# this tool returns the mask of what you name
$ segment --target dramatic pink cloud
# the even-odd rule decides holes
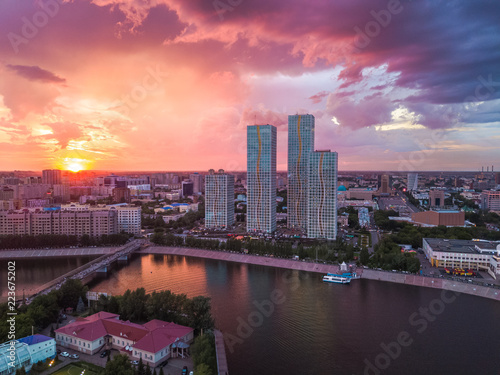
[[[4,0],[0,8],[0,92],[0,161],[2,169],[39,168],[60,165],[61,160],[74,158],[90,160],[95,168],[160,170],[246,169],[246,124],[269,123],[278,127],[278,162],[281,169],[286,168],[287,114],[312,113],[316,115],[317,146],[340,151],[342,168],[367,169],[394,169],[394,164],[413,151],[421,152],[416,138],[428,136],[427,132],[442,131],[445,136],[427,155],[420,169],[434,169],[437,161],[445,168],[471,169],[499,156],[489,141],[498,136],[500,85],[500,28],[496,15],[500,13],[500,5],[489,0],[448,2],[381,0],[300,0],[215,2],[202,0],[48,0],[30,1]],[[470,136],[469,127],[476,128],[474,140]]]

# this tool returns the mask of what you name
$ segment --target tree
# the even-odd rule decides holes
[[[85,295],[84,291],[85,291],[84,287],[79,279],[68,279],[61,287],[59,290],[59,305],[64,308],[69,307],[76,308],[79,299]]]
[[[152,373],[149,363],[149,361],[146,366],[145,373],[145,375],[152,375]]]
[[[115,356],[111,361],[107,362],[104,372],[104,375],[134,375],[134,371],[127,355],[120,354]]]
[[[368,262],[370,257],[368,249],[365,247],[364,246],[361,250],[360,255],[360,260],[361,264],[366,265]]]
[[[53,338],[55,337],[55,332],[53,324],[52,326],[51,324],[50,337],[54,337]]]
[[[139,360],[139,363],[137,369],[137,375],[145,375],[145,371],[144,364],[142,360],[142,356]]]
[[[81,297],[80,297],[78,301],[77,307],[76,309],[77,313],[83,313],[81,312],[85,311],[85,305]]]
[[[27,375],[26,371],[24,366],[23,366],[19,369],[17,369],[15,375]]]
[[[165,375],[163,370],[163,366],[162,368],[161,366],[160,371],[158,375]]]
[[[195,366],[195,371],[196,375],[213,375],[214,373],[207,364],[202,363],[196,367]]]
[[[186,312],[188,319],[188,325],[193,328],[197,331],[212,329],[214,326],[214,321],[211,315],[211,311],[210,298],[202,296],[197,296],[192,299],[187,301],[185,314]]]
[[[197,375],[201,365],[201,370],[210,371],[204,373],[209,374],[216,373],[217,369],[217,363],[215,347],[215,340],[213,334],[208,333],[197,337],[194,341],[191,347],[191,351],[193,359],[193,363],[196,370],[195,372]]]

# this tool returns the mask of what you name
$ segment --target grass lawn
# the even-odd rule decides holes
[[[84,369],[85,371],[84,375],[98,375],[98,373],[88,368],[91,367],[81,362],[79,363],[72,363],[66,366],[51,374],[52,375],[81,375]]]

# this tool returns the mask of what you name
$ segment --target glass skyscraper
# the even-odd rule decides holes
[[[312,151],[309,156],[308,173],[307,206],[307,237],[312,238],[323,238],[332,240],[336,239],[337,233],[337,185],[338,153],[327,151]]]
[[[307,114],[303,115],[288,115],[288,167],[287,224],[289,228],[296,228],[306,230],[307,226],[307,200],[308,182],[307,178],[308,170],[308,162],[310,154],[314,151],[314,137],[315,119],[313,115]]]
[[[234,224],[234,218],[235,214],[234,205],[234,175],[225,174],[221,168],[216,174],[212,168],[205,177],[205,226],[208,228],[214,228],[227,227]]]
[[[247,127],[247,232],[265,232],[270,233],[276,231],[276,157],[277,131],[275,126],[269,125],[253,125]]]

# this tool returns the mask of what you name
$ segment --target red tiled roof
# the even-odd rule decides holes
[[[146,335],[149,331],[148,329],[140,325],[129,322],[129,321],[125,322],[118,320],[104,320],[104,326],[108,334],[118,337],[122,337],[129,340],[136,342]]]
[[[179,339],[193,331],[192,328],[158,320],[153,320],[143,325],[151,331],[133,346],[134,348],[150,352],[155,353],[174,343],[178,339]]]
[[[94,341],[106,335],[107,333],[102,320],[95,320],[91,321],[82,320],[76,321],[58,329],[54,332],[60,333],[90,341]]]

